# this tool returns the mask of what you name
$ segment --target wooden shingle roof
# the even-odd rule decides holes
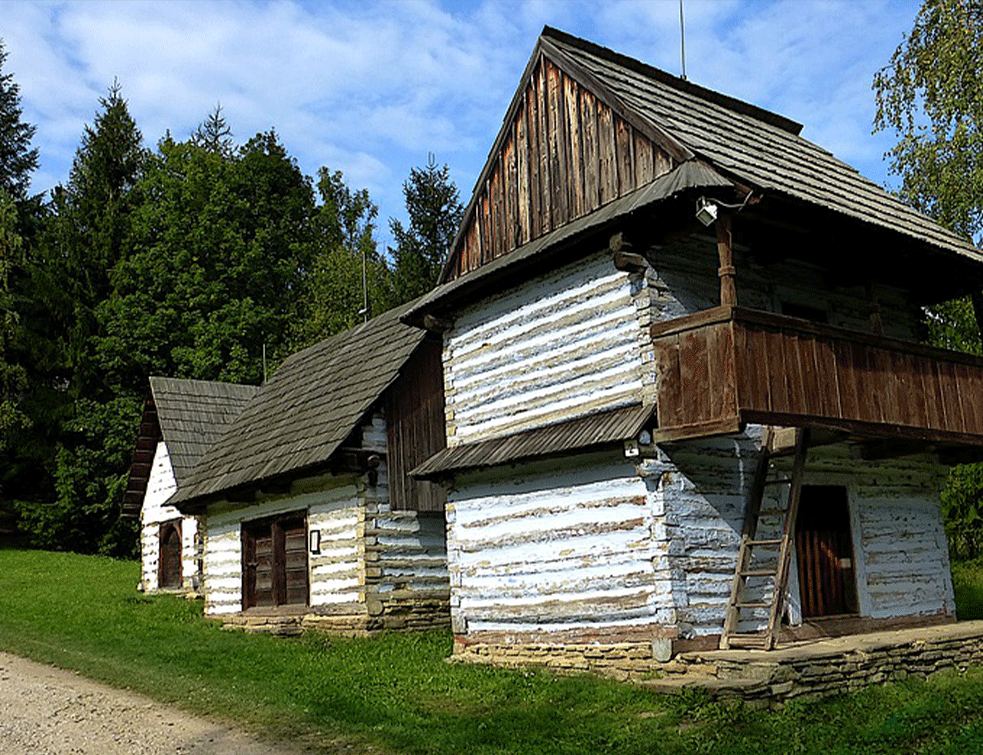
[[[542,35],[546,44],[587,72],[641,117],[662,127],[697,156],[764,191],[775,191],[925,241],[952,252],[983,262],[983,253],[964,238],[948,230],[908,206],[826,150],[799,136],[799,125],[772,113],[724,96],[584,40],[547,28]]]
[[[145,404],[122,507],[124,516],[138,516],[145,495],[157,442],[164,440],[176,482],[179,487],[186,483],[196,462],[221,435],[225,428],[241,411],[258,389],[254,386],[218,382],[151,376],[150,389]]]
[[[410,305],[403,305],[352,329],[325,340],[288,358],[257,393],[217,442],[202,456],[186,486],[181,487],[171,502],[181,506],[194,506],[232,489],[324,467],[399,374],[402,367],[423,340],[426,332],[401,324],[400,319]]]
[[[546,26],[531,57],[482,172],[441,275],[440,284],[471,278],[464,288],[487,290],[487,281],[476,283],[484,267],[506,268],[526,266],[534,255],[541,260],[570,244],[572,230],[598,229],[597,217],[609,222],[677,197],[679,192],[650,190],[692,164],[756,195],[806,211],[821,224],[832,222],[878,233],[870,264],[959,263],[953,275],[939,274],[929,298],[936,300],[958,295],[983,281],[983,253],[970,242],[909,207],[826,150],[801,137],[801,125],[785,117],[700,86],[603,47]],[[443,287],[422,304],[430,312],[450,303],[441,299]],[[699,185],[691,181],[688,193],[694,197]]]
[[[242,410],[258,390],[257,386],[221,382],[151,377],[150,383],[163,439],[166,445],[177,483],[181,486],[187,482],[196,463]]]

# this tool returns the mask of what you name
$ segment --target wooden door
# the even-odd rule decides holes
[[[841,486],[802,486],[800,507],[796,523],[796,550],[803,619],[857,613],[857,604],[853,550],[848,501],[846,488]]]
[[[304,516],[293,516],[244,524],[242,530],[243,562],[243,608],[272,607],[283,605],[307,605],[309,592],[308,580],[306,520]]]
[[[284,579],[283,596],[282,603],[290,605],[306,605],[308,601],[307,529],[305,520],[301,518],[296,520],[283,522],[280,526],[283,539],[284,566],[283,571]]]
[[[177,520],[160,525],[159,538],[160,550],[158,578],[160,589],[176,589],[182,587],[182,548],[181,521]]]

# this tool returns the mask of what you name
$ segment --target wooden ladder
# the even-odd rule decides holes
[[[794,458],[791,478],[768,480],[772,459],[788,452],[772,448],[776,433],[769,427],[764,440],[763,449],[749,496],[734,576],[719,647],[723,649],[736,648],[759,648],[769,650],[775,648],[783,614],[791,560],[791,554],[810,432],[807,428],[795,429]],[[770,610],[767,628],[762,632],[739,632],[739,626],[742,610]],[[789,486],[787,506],[783,509],[761,510],[765,487],[776,484]],[[748,580],[774,580],[770,602],[745,601]],[[780,539],[756,539],[759,521],[767,517],[782,517],[782,533]],[[779,552],[775,565],[762,566],[753,564],[755,548],[776,548]]]

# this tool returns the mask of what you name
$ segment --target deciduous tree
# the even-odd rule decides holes
[[[888,65],[875,75],[874,85],[877,107],[874,128],[894,131],[898,141],[890,153],[892,171],[901,178],[900,195],[905,201],[955,231],[970,237],[978,244],[983,236],[983,6],[976,0],[924,0],[911,31],[895,51]],[[983,554],[983,467],[956,467],[941,498],[954,554],[971,557]],[[983,295],[978,291],[969,297],[934,306],[927,312],[930,340],[938,346],[982,354],[981,333],[983,326]]]

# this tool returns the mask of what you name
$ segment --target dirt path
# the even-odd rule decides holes
[[[174,753],[193,755],[300,755],[302,750],[259,741],[239,730],[194,717],[181,711],[163,706],[137,694],[108,687],[63,670],[39,664],[0,652],[0,755],[132,755]]]

